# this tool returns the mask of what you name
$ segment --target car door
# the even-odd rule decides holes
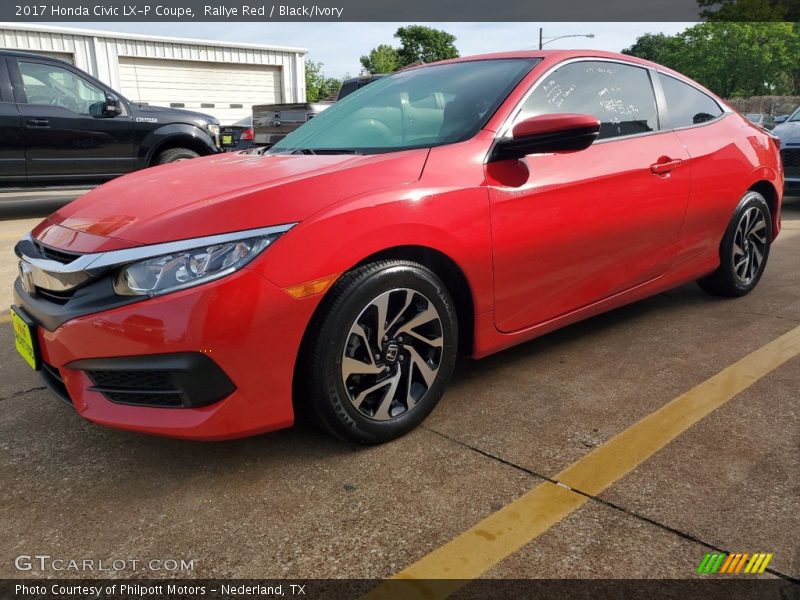
[[[108,116],[103,109],[110,92],[75,70],[54,62],[24,58],[8,60],[23,127],[28,177],[29,181],[64,181],[106,179],[132,170],[134,162],[133,149],[133,125],[124,101],[119,101],[123,113],[116,116]]]
[[[601,121],[600,137],[592,146],[580,152],[528,156],[523,160],[528,171],[525,183],[511,181],[506,185],[490,171],[503,167],[489,164],[490,195],[495,281],[495,321],[499,330],[509,332],[546,322],[661,276],[670,265],[688,201],[690,174],[683,164],[688,155],[676,134],[660,130],[654,82],[655,71],[628,63],[595,59],[569,60],[544,75],[536,82],[509,126],[525,118],[548,113],[589,113]]]
[[[5,57],[0,56],[0,184],[10,185],[26,183],[26,171],[24,147],[22,136],[21,118],[16,104],[13,97],[13,93]]]

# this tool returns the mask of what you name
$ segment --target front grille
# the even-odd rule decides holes
[[[64,305],[73,297],[76,291],[76,288],[64,291],[59,291],[49,290],[35,285],[36,295],[42,298],[59,305]]]
[[[145,370],[87,370],[86,373],[94,384],[91,390],[103,393],[110,401],[121,404],[164,407],[180,407],[184,405],[182,391],[174,385],[172,373],[167,371]]]
[[[57,250],[44,245],[39,242],[35,242],[36,247],[42,257],[51,260],[64,264],[67,264],[73,261],[81,255],[79,254]]]
[[[781,156],[784,168],[785,174],[788,177],[800,177],[800,147],[786,147],[781,150]]]
[[[72,405],[72,401],[68,393],[59,369],[42,361],[40,375],[43,381],[50,391],[69,404]]]
[[[35,240],[31,240],[32,248],[30,246],[24,250],[28,256],[32,256],[63,264],[71,263],[81,256],[81,254],[58,250],[45,245],[40,242]],[[58,305],[65,305],[75,294],[78,288],[77,286],[66,290],[56,290],[50,289],[36,285],[34,291],[33,295],[42,299]],[[50,275],[58,279],[58,275],[54,272],[50,272]],[[47,267],[41,269],[43,272],[48,273]]]

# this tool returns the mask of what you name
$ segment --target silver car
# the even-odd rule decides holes
[[[781,153],[785,174],[785,195],[800,195],[800,106],[784,121],[773,128],[773,133],[781,139]]]

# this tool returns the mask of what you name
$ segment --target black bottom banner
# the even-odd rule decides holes
[[[509,580],[487,579],[469,581],[461,580],[201,580],[182,579],[162,580],[66,579],[6,579],[0,581],[0,600],[181,600],[185,599],[226,600],[234,598],[266,599],[271,598],[336,599],[395,600],[479,599],[483,600],[498,599],[550,598],[595,600],[606,599],[745,600],[800,600],[800,584],[780,579],[602,580]]]

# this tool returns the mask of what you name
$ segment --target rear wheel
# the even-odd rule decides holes
[[[197,152],[187,148],[172,148],[159,153],[157,157],[156,156],[155,164],[160,165],[191,159],[200,156]]]
[[[749,191],[740,201],[723,238],[720,248],[720,265],[715,272],[697,282],[704,291],[716,295],[734,297],[743,296],[756,287],[764,271],[769,254],[772,236],[772,222],[769,206],[762,195],[754,191]]]
[[[403,435],[418,426],[436,406],[453,371],[457,350],[457,322],[453,303],[445,286],[435,274],[423,266],[412,262],[393,260],[365,265],[344,276],[333,289],[305,368],[304,396],[314,418],[322,428],[341,438],[362,443],[382,443]]]

